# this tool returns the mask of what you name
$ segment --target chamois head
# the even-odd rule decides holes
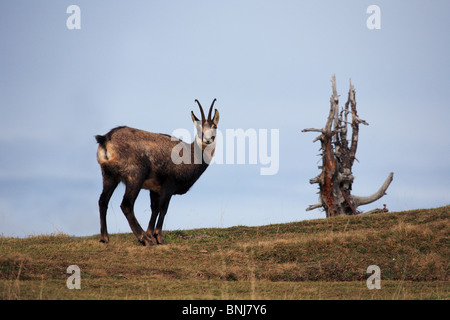
[[[203,146],[211,144],[215,141],[216,131],[219,120],[219,112],[216,108],[215,111],[214,116],[211,120],[212,110],[216,99],[214,99],[211,105],[209,110],[208,117],[206,118],[202,107],[199,101],[196,98],[195,102],[198,104],[201,114],[201,121],[196,117],[192,110],[191,113],[192,119],[196,127],[197,131],[196,139],[201,142]]]

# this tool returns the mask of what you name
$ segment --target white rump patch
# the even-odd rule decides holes
[[[99,146],[97,154],[97,158],[99,163],[107,162],[107,161],[111,160],[112,156],[110,152],[106,149],[100,146]]]

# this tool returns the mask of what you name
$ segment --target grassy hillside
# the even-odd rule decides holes
[[[140,247],[132,234],[113,234],[108,245],[98,243],[98,236],[86,237],[73,237],[65,235],[34,236],[23,239],[0,237],[0,299],[373,299],[449,299],[449,257],[450,205],[441,208],[369,215],[339,217],[256,227],[241,226],[223,229],[201,229],[172,231],[165,234],[167,246]],[[68,265],[78,265],[81,271],[81,290],[69,290],[66,286]],[[381,289],[368,290],[366,268],[375,264],[381,268]]]

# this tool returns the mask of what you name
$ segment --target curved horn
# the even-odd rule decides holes
[[[208,118],[206,119],[211,120],[211,116],[213,107],[215,102],[216,102],[216,99],[214,99],[210,107],[208,117]]]
[[[202,121],[205,121],[205,115],[202,107],[200,103],[196,98],[195,101],[198,105],[200,109],[201,113]]]

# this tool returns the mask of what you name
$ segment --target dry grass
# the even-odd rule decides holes
[[[341,217],[258,227],[237,227],[222,229],[177,230],[166,233],[166,246],[140,247],[132,234],[111,234],[111,243],[105,245],[98,242],[98,236],[86,237],[73,237],[61,234],[57,235],[35,236],[23,239],[0,237],[0,299],[342,299],[448,299],[449,227],[450,205],[442,208],[363,216]],[[368,290],[366,286],[366,270],[369,265],[377,265],[381,268],[382,290]],[[70,290],[66,288],[67,267],[74,264],[81,268],[82,290]]]

